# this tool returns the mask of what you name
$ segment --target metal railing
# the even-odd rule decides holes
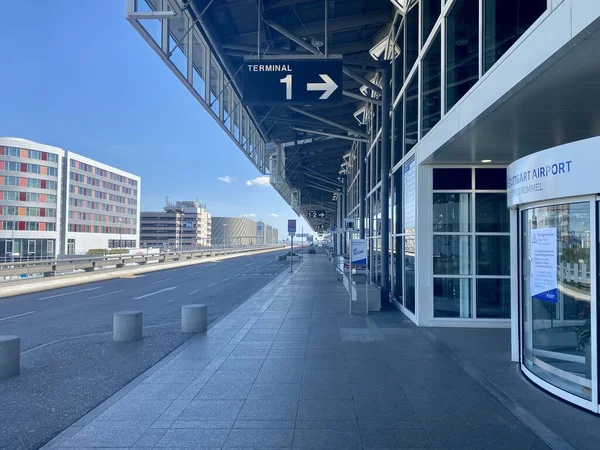
[[[50,259],[33,261],[4,263],[0,265],[0,278],[13,277],[22,277],[26,279],[33,275],[51,277],[61,274],[78,271],[93,272],[98,269],[115,268],[122,268],[128,265],[144,265],[150,263],[161,263],[182,261],[205,257],[250,252],[260,250],[283,248],[283,245],[253,245],[244,247],[213,248],[207,249],[176,252],[167,252],[150,254],[121,254],[93,257],[75,257],[70,260],[68,255],[64,255],[57,259]]]

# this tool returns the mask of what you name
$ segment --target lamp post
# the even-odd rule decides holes
[[[122,247],[122,218],[119,218],[119,249],[123,248]]]

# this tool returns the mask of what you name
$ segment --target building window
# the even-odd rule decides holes
[[[471,88],[479,80],[479,0],[456,0],[446,20],[446,32],[447,36],[446,49],[446,75],[447,79],[446,96],[446,111],[450,110]]]
[[[406,29],[406,69],[407,75],[411,70],[418,58],[420,45],[418,37],[419,31],[419,5],[417,4],[408,11],[405,17]]]
[[[434,26],[440,15],[441,11],[441,4],[440,0],[421,0],[422,14],[423,14],[422,21],[422,45],[424,45],[433,29]]]
[[[547,0],[484,0],[484,63],[484,72],[488,71],[506,52],[531,26],[547,9]]]
[[[433,172],[433,286],[434,318],[510,318],[510,252],[509,213],[506,201],[506,170],[502,168],[435,168]]]
[[[423,68],[422,91],[422,136],[424,136],[438,123],[441,117],[441,33],[438,33],[434,39],[424,58],[422,68]]]
[[[405,127],[405,153],[409,153],[412,148],[417,144],[418,140],[418,75],[419,77],[418,70],[407,87],[405,96],[406,100]]]

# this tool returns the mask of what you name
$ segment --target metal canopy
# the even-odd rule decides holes
[[[379,64],[369,55],[369,50],[385,36],[394,18],[395,10],[390,0],[327,0],[327,28],[325,21],[325,0],[190,0],[187,10],[193,20],[201,13],[201,20],[196,22],[200,31],[211,36],[214,45],[213,52],[227,70],[227,77],[232,76],[234,86],[242,86],[241,66],[245,57],[257,57],[258,41],[262,55],[299,55],[324,54],[326,40],[328,54],[343,55],[345,66],[343,88],[344,92],[343,103],[335,107],[299,106],[292,108],[281,106],[245,106],[265,141],[277,145],[284,144],[285,160],[283,175],[285,179],[284,188],[276,186],[277,191],[315,228],[326,221],[320,218],[308,218],[307,211],[316,209],[335,210],[336,204],[333,197],[337,191],[341,194],[342,184],[339,173],[344,154],[348,152],[353,144],[352,139],[363,139],[367,136],[365,128],[359,124],[353,114],[365,105],[360,87],[370,85]],[[299,205],[292,202],[292,191],[298,191]],[[262,20],[259,27],[259,6]],[[371,85],[374,90],[380,87]]]

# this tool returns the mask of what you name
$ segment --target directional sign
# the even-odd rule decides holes
[[[319,58],[287,59],[244,59],[244,75],[243,104],[258,104],[271,105],[278,104],[297,105],[338,103],[342,101],[343,80],[342,65],[342,58],[328,58]]]
[[[326,215],[326,211],[324,210],[309,210],[308,213],[308,218],[324,218]]]
[[[291,219],[289,220],[288,221],[288,233],[295,233],[296,231],[296,221],[295,219]]]
[[[320,224],[322,225],[317,225],[316,228],[318,230],[325,230],[327,228],[326,225]]]

